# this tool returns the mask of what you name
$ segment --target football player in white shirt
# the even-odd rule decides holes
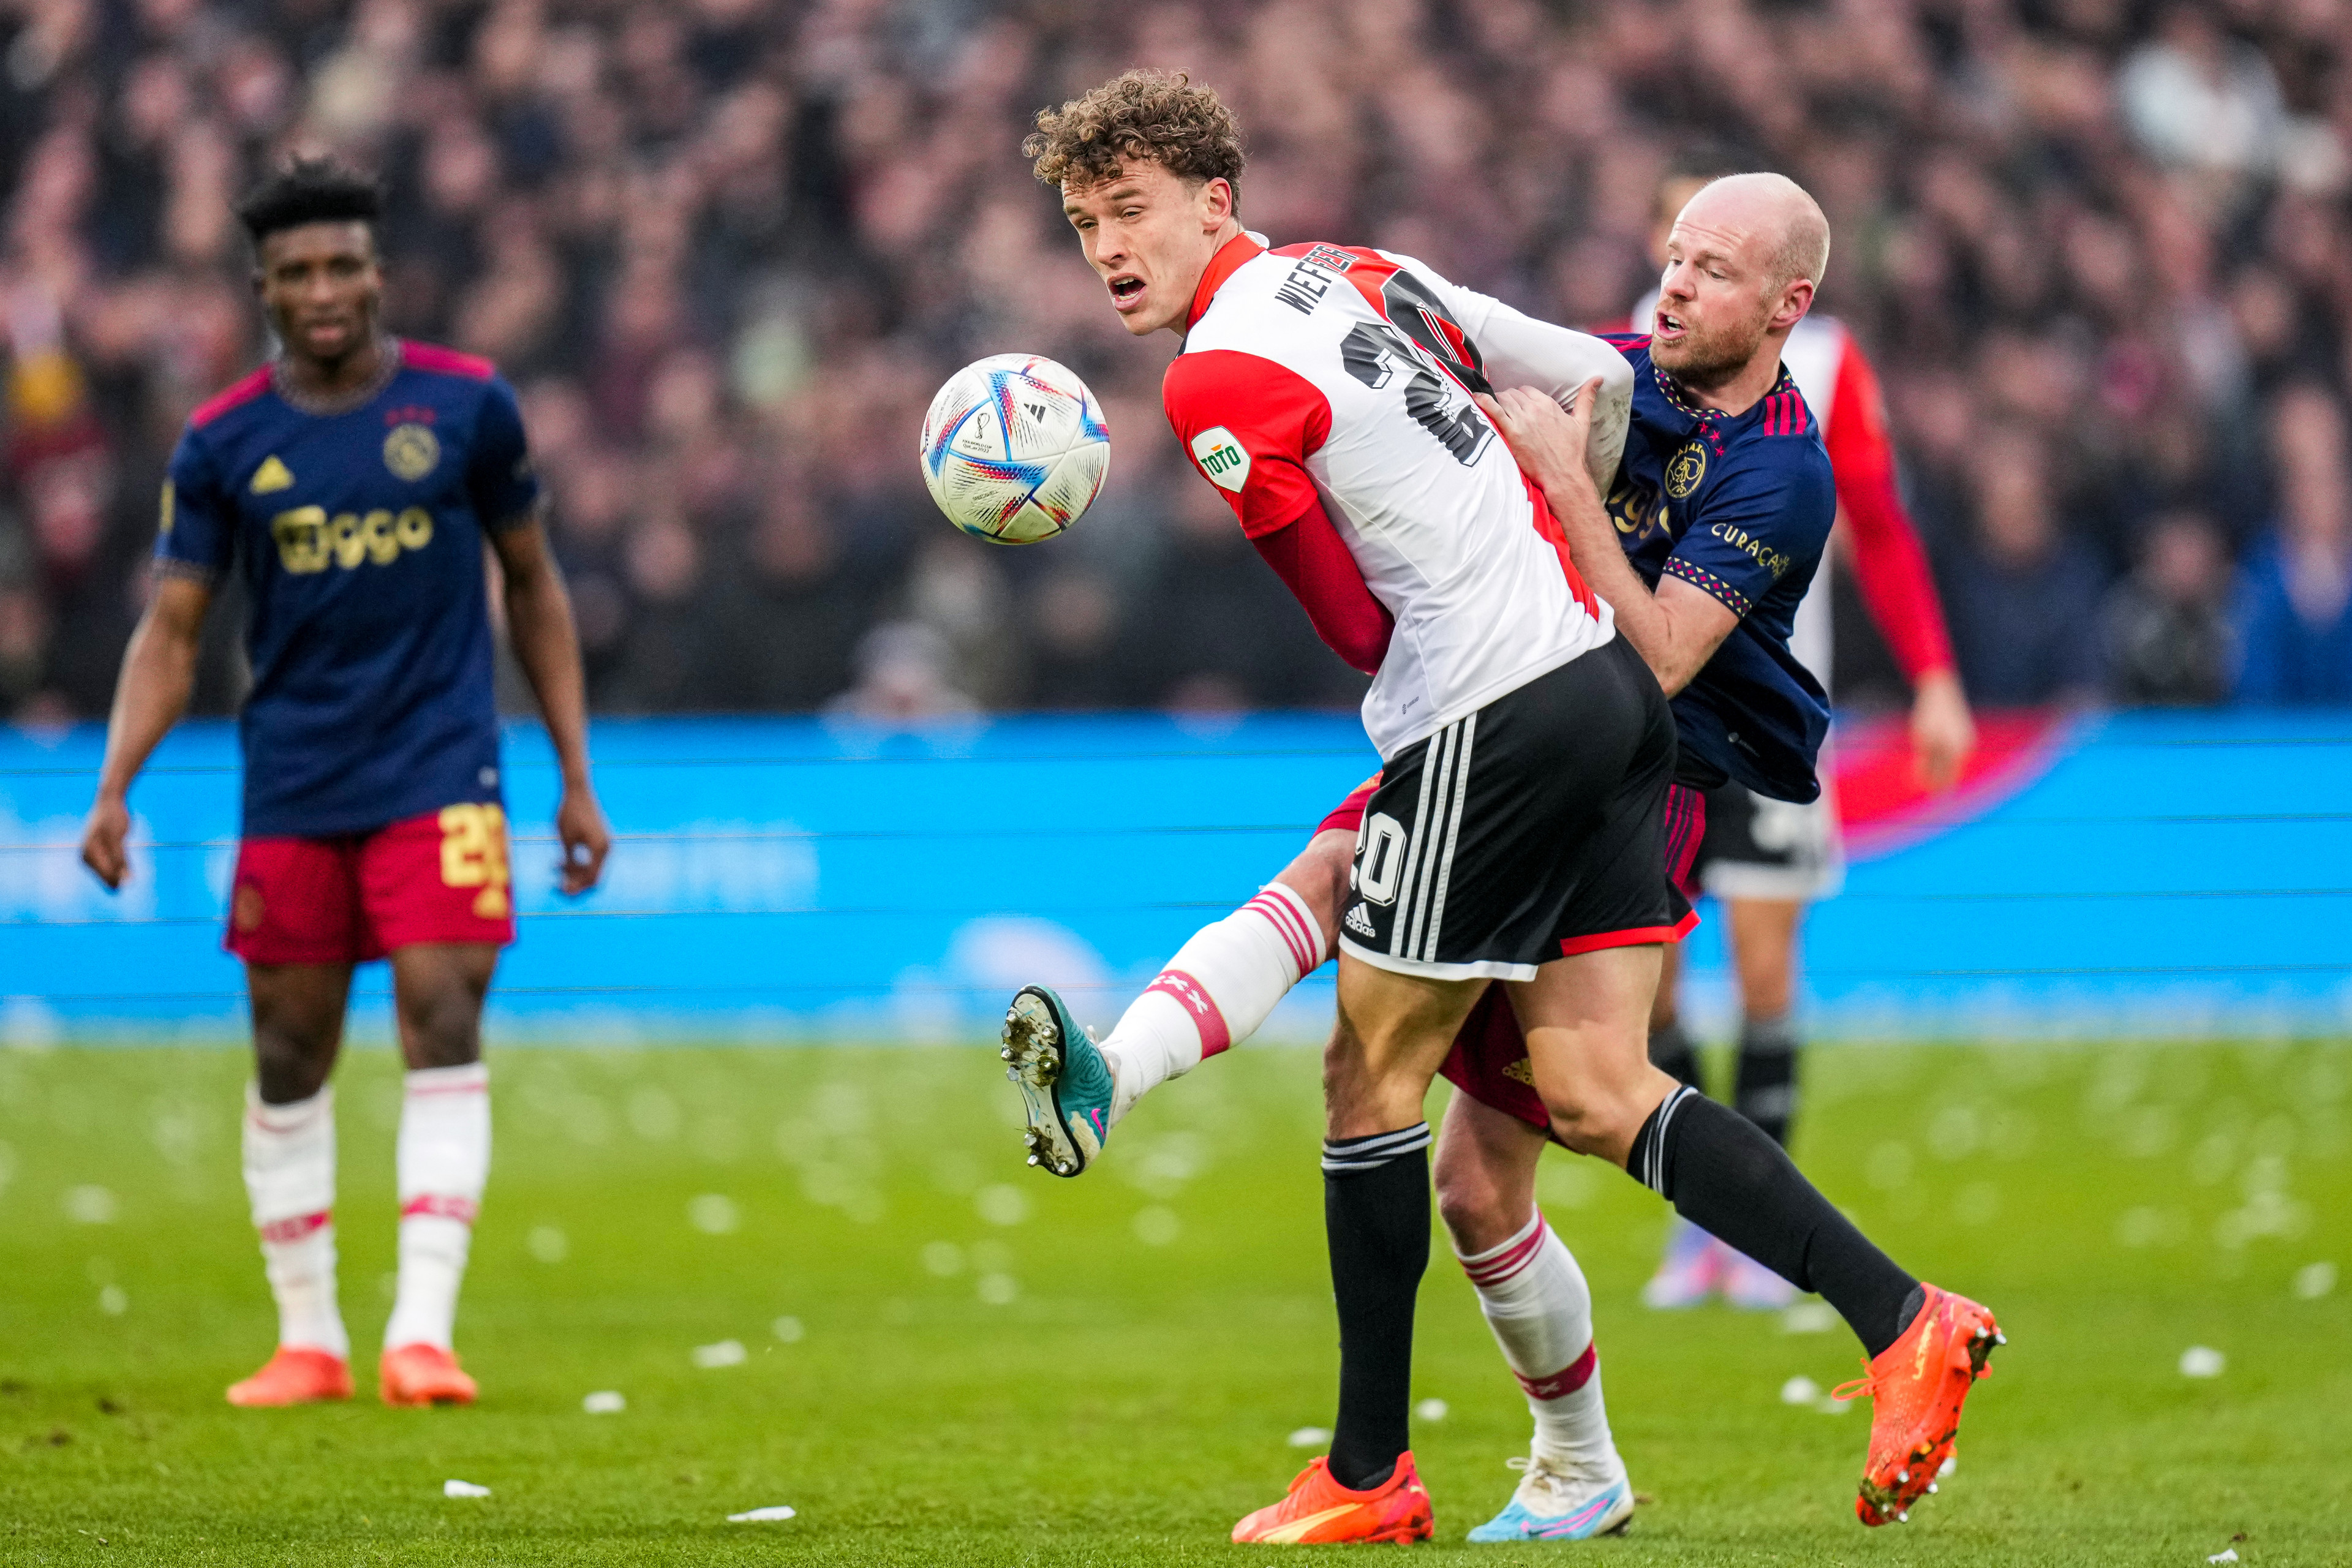
[[[1160,73],[1131,72],[1041,119],[1029,146],[1130,333],[1177,330],[1187,346],[1168,374],[1167,412],[1204,479],[1226,493],[1246,534],[1299,596],[1326,641],[1376,677],[1364,716],[1385,764],[1360,835],[1340,937],[1339,1022],[1327,1057],[1326,1209],[1342,1341],[1341,1394],[1332,1453],[1300,1474],[1284,1500],[1241,1521],[1234,1539],[1274,1542],[1425,1539],[1434,1527],[1405,1441],[1412,1306],[1428,1245],[1426,1090],[1461,1024],[1494,979],[1505,981],[1560,1141],[1634,1171],[1751,1252],[1801,1247],[1922,1347],[1951,1345],[1962,1365],[1914,1377],[1923,1395],[1969,1372],[1962,1335],[1990,1342],[1990,1315],[1912,1280],[1844,1221],[1755,1127],[1658,1073],[1644,1048],[1662,942],[1686,929],[1687,911],[1664,875],[1662,819],[1673,762],[1672,721],[1651,666],[1695,672],[1739,621],[1721,602],[1675,577],[1642,593],[1644,648],[1634,654],[1571,564],[1559,525],[1474,404],[1488,368],[1551,398],[1622,396],[1623,379],[1559,377],[1579,340],[1453,287],[1408,258],[1328,244],[1269,252],[1237,219],[1238,133],[1215,95]],[[1005,1040],[1042,1158],[1066,1175],[1084,1167],[1107,1128],[1109,1073],[1049,991],[1025,987],[1009,1011]],[[1806,280],[1783,312],[1793,321],[1811,290]]]

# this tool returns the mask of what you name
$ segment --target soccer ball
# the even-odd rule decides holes
[[[1057,535],[1081,516],[1101,489],[1109,460],[1108,433],[1098,405],[1080,377],[1051,359],[1027,354],[1003,354],[978,360],[952,375],[932,400],[921,433],[920,458],[926,485],[941,510],[959,530],[997,543],[1026,544]]]

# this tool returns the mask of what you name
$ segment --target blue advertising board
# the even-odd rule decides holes
[[[520,940],[501,969],[491,1026],[508,1038],[920,1039],[985,1035],[1014,985],[1038,978],[1064,986],[1087,1019],[1106,1025],[1194,928],[1243,902],[1293,856],[1318,817],[1377,764],[1351,716],[1270,714],[1202,724],[1159,715],[1008,718],[898,731],[815,719],[604,721],[595,729],[598,783],[618,837],[604,886],[575,902],[554,890],[553,761],[542,732],[517,723],[506,740]],[[2047,756],[2006,788],[1862,855],[1806,931],[1807,1006],[1817,1033],[1873,1037],[2352,1035],[2352,714],[2095,716],[2054,727]],[[243,1032],[241,974],[219,942],[237,826],[238,768],[233,728],[190,723],[166,741],[133,795],[135,880],[109,895],[79,867],[74,847],[103,741],[99,729],[0,732],[0,1041],[236,1037]],[[1719,1025],[1728,1007],[1718,921],[1708,921],[1689,947],[1696,1013]],[[1329,968],[1288,1002],[1268,1032],[1314,1039],[1328,1026]],[[355,1031],[385,1031],[383,966],[362,971]]]

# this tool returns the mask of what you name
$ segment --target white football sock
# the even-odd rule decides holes
[[[1125,1014],[1100,1047],[1112,1068],[1115,1090],[1108,1120],[1115,1126],[1145,1093],[1254,1034],[1290,989],[1322,963],[1330,946],[1304,898],[1278,881],[1268,884],[1241,910],[1195,933]]]
[[[1536,1423],[1535,1451],[1539,1455],[1598,1467],[1611,1464],[1613,1451],[1592,1339],[1591,1291],[1570,1251],[1549,1229],[1539,1211],[1520,1232],[1496,1248],[1460,1258],[1505,1357],[1524,1389]]]
[[[309,1099],[277,1106],[262,1102],[257,1087],[248,1083],[242,1136],[243,1171],[271,1289],[279,1311],[279,1345],[310,1347],[347,1358],[350,1343],[338,1309],[335,1238],[332,1215],[335,1179],[335,1131],[331,1087]]]
[[[467,1259],[472,1226],[485,1184],[491,1153],[487,1064],[479,1063],[408,1071],[396,1154],[400,1210],[398,1291],[383,1340],[387,1350],[420,1342],[450,1349],[457,1295]]]

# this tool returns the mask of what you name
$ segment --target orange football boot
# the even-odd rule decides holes
[[[1834,1399],[1872,1398],[1874,1413],[1868,1458],[1856,1500],[1856,1515],[1866,1527],[1906,1520],[1910,1507],[1921,1497],[1936,1490],[1937,1472],[1952,1452],[1963,1405],[1975,1381],[1988,1374],[1990,1352],[2006,1342],[1990,1310],[1967,1299],[1923,1282],[1924,1303],[1902,1336],[1866,1365],[1867,1375],[1832,1391]]]
[[[380,1393],[385,1405],[416,1406],[438,1404],[473,1404],[478,1396],[477,1383],[461,1370],[452,1352],[428,1343],[415,1342],[384,1351],[379,1364]]]
[[[1231,1539],[1237,1543],[1277,1543],[1410,1542],[1432,1539],[1435,1526],[1430,1497],[1416,1474],[1412,1453],[1401,1454],[1389,1479],[1377,1488],[1359,1491],[1341,1486],[1330,1474],[1327,1458],[1318,1458],[1297,1475],[1283,1500],[1251,1513],[1234,1527]]]
[[[353,1384],[347,1360],[321,1349],[307,1346],[279,1346],[263,1367],[251,1376],[228,1387],[226,1401],[242,1407],[277,1407],[314,1402],[345,1400],[352,1397]]]

